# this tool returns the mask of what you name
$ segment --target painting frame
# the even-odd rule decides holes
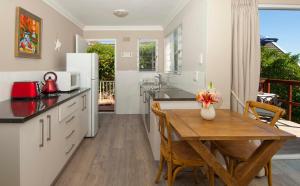
[[[24,9],[20,7],[16,7],[16,14],[15,35],[15,57],[41,59],[42,33],[42,19],[39,17]]]

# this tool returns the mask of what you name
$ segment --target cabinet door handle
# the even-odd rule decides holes
[[[44,120],[42,119],[40,119],[41,131],[41,141],[39,145],[40,148],[44,147]]]
[[[72,104],[67,107],[70,108],[76,104],[76,102],[72,103]]]
[[[73,131],[68,135],[64,138],[66,139],[69,139],[75,132],[75,130],[71,130]]]
[[[72,144],[71,148],[65,153],[67,155],[72,151],[75,146],[75,144]]]
[[[51,130],[52,126],[51,128],[52,123],[51,116],[49,115],[47,115],[48,123],[48,134],[47,141],[51,141],[51,137],[52,135],[51,132],[52,134]]]
[[[146,103],[146,92],[144,90],[143,95],[143,102]]]
[[[66,121],[66,124],[70,123],[75,117],[76,116],[72,116],[69,120]]]
[[[85,95],[85,97],[84,108],[87,109],[87,95]]]
[[[82,110],[83,112],[85,109],[85,96],[86,95],[82,96],[83,105]]]

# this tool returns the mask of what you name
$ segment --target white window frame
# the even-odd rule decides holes
[[[159,50],[158,51],[159,44],[158,39],[150,39],[140,38],[139,40],[138,38],[137,45],[137,71],[142,72],[158,72],[158,68],[159,52],[158,54]],[[153,70],[140,70],[140,43],[143,42],[155,42],[155,55],[156,57],[155,62],[155,69]]]
[[[183,28],[181,24],[179,26],[175,28],[172,32],[165,37],[164,42],[164,52],[165,56],[164,65],[164,72],[166,73],[181,74],[182,70],[182,64],[183,40]],[[180,57],[178,57],[178,63],[177,70],[173,69],[175,68],[175,53],[174,49],[175,43],[175,39],[174,35],[177,30],[178,34],[178,51],[180,51]]]

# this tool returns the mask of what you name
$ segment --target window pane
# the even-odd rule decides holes
[[[156,63],[156,58],[157,60],[156,53],[156,42],[154,41],[140,41],[139,44],[139,67],[140,71],[155,71]]]
[[[178,70],[178,30],[177,28],[174,32],[174,71],[177,72]]]
[[[182,27],[181,25],[178,27],[171,33],[165,38],[165,71],[166,73],[170,73],[170,72],[178,74],[181,73],[182,69]]]

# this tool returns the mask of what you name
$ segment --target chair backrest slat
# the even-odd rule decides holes
[[[270,112],[274,113],[274,115],[270,123],[271,126],[274,127],[277,121],[285,114],[285,110],[276,106],[264,103],[253,101],[247,101],[246,104],[244,112],[244,117],[249,117],[249,113],[253,114],[255,118],[255,119],[260,120],[260,116],[257,112],[257,108],[260,109]]]

